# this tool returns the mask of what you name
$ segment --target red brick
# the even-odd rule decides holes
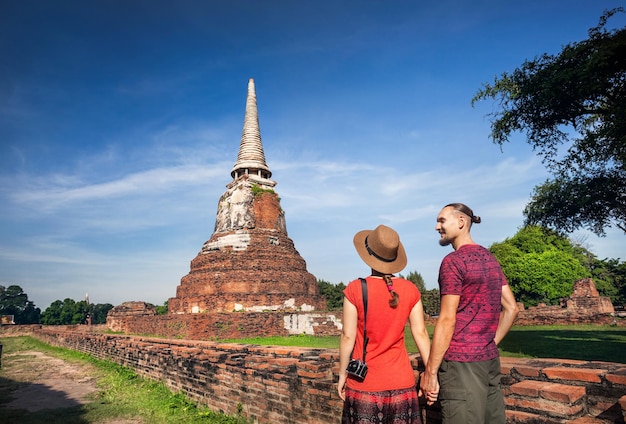
[[[533,423],[542,422],[544,418],[540,415],[521,411],[506,410],[506,423],[524,423],[528,422]]]
[[[568,403],[574,403],[584,397],[586,393],[585,387],[579,386],[572,386],[561,384],[553,383],[540,390],[540,394],[542,398],[559,402]]]
[[[525,380],[518,383],[511,385],[510,388],[511,393],[523,396],[539,397],[540,390],[550,383],[545,382],[541,381],[531,380]]]
[[[522,375],[528,377],[536,377],[540,376],[541,368],[537,367],[525,366],[517,366],[516,365],[515,370]]]
[[[297,375],[304,378],[313,379],[323,379],[328,377],[328,374],[325,372],[313,372],[301,370],[297,370]]]
[[[626,368],[622,368],[610,373],[607,373],[605,376],[606,380],[614,384],[625,385],[626,387]]]
[[[558,359],[554,360],[561,364],[572,365],[576,366],[580,366],[584,365],[588,363],[587,361],[570,359]]]
[[[608,422],[605,420],[594,417],[586,416],[585,416],[569,421],[568,422],[568,423],[573,424],[604,424]]]
[[[541,371],[550,379],[554,379],[574,381],[582,381],[600,383],[601,381],[601,376],[607,372],[607,370],[601,369],[588,369],[564,367],[554,367],[552,368],[545,368]]]
[[[339,360],[339,350],[337,349],[328,349],[327,351],[323,352],[322,351],[319,355],[320,358],[326,360],[326,361]]]
[[[540,367],[530,366],[529,363],[530,359],[524,358],[517,358],[501,357],[501,373],[505,375],[511,374],[512,369],[523,375],[531,377],[535,377],[539,376]]]
[[[323,369],[327,368],[325,364],[322,364],[316,361],[299,361],[297,364],[298,368],[301,368],[312,371],[320,371],[318,370]]]
[[[556,383],[531,380],[525,380],[515,384],[510,387],[511,393],[522,396],[533,397],[540,397],[549,400],[565,403],[573,403],[579,400],[585,395],[586,391],[584,387],[578,386],[570,386]]]
[[[525,358],[506,357],[502,357],[500,358],[501,366],[513,367],[516,365],[523,364],[527,364],[527,363],[529,359]]]
[[[582,412],[584,406],[583,404],[569,405],[563,403],[540,399],[510,398],[505,398],[505,404],[512,407],[520,408],[538,413],[547,413],[552,416],[556,416],[566,418],[570,418]]]
[[[266,362],[271,365],[275,367],[289,367],[298,363],[298,359],[294,358],[266,358]]]

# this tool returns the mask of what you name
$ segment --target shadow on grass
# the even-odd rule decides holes
[[[505,356],[526,356],[540,358],[551,358],[614,362],[626,364],[626,329],[613,330],[609,331],[599,330],[588,331],[584,330],[544,330],[539,327],[535,329],[518,329],[514,327],[499,345],[500,349]]]
[[[8,424],[16,423],[23,424],[37,424],[41,423],[52,424],[89,424],[88,420],[84,418],[86,411],[78,402],[70,401],[64,392],[51,389],[44,385],[32,383],[23,383],[0,377],[0,422]],[[45,401],[46,405],[43,409],[38,409],[38,403]],[[14,396],[20,391],[19,397]],[[54,407],[56,402],[60,407]]]

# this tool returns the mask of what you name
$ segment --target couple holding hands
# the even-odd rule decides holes
[[[444,207],[438,215],[435,229],[441,236],[439,243],[443,246],[451,245],[453,249],[442,261],[439,272],[441,307],[431,342],[426,329],[420,291],[411,281],[393,276],[404,269],[408,257],[396,231],[381,224],[376,229],[360,231],[354,237],[354,245],[360,257],[371,269],[371,276],[350,282],[344,291],[343,326],[340,344],[340,364],[338,392],[344,403],[342,423],[422,424],[418,396],[423,395],[429,405],[440,402],[443,424],[505,423],[505,409],[500,383],[500,363],[497,345],[510,329],[518,312],[516,301],[498,262],[489,250],[473,242],[470,233],[471,225],[482,221],[465,204],[453,203]],[[416,386],[416,378],[404,343],[404,331],[407,320],[425,368]]]

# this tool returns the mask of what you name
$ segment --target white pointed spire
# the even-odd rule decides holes
[[[249,81],[243,130],[237,160],[231,172],[231,176],[235,179],[244,174],[253,174],[261,178],[267,179],[271,178],[271,172],[266,163],[261,139],[254,81],[251,77]]]

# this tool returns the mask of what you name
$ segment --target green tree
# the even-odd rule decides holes
[[[320,290],[320,294],[326,298],[327,302],[327,307],[329,311],[337,310],[341,310],[343,306],[343,291],[346,287],[343,283],[335,284],[322,280],[318,280],[317,283]]]
[[[102,324],[106,323],[106,318],[108,313],[114,306],[108,303],[104,304],[89,304],[83,300],[77,302],[71,299],[67,298],[63,301],[59,300],[52,302],[50,306],[44,310],[41,316],[41,323],[45,325],[59,325],[82,324],[86,324],[88,316],[91,316],[91,324]]]
[[[500,109],[491,114],[491,139],[502,147],[513,132],[525,132],[529,143],[538,153],[554,177],[535,188],[531,199],[524,211],[527,224],[537,224],[568,232],[585,227],[599,235],[605,235],[605,228],[615,225],[626,233],[626,28],[606,30],[608,18],[623,11],[622,7],[605,11],[596,27],[590,29],[586,40],[565,45],[557,56],[544,54],[531,61],[526,61],[511,73],[505,72],[491,84],[485,84],[472,99],[472,105],[481,100],[492,99],[497,101]]]
[[[11,285],[7,287],[0,285],[0,315],[13,315],[15,324],[30,324],[39,323],[41,310],[35,306],[33,302],[28,300],[28,296],[19,285]]]
[[[87,301],[82,300],[75,303],[74,305],[72,317],[70,324],[86,324],[89,315],[91,315],[91,305],[86,302]]]
[[[574,281],[591,276],[591,272],[583,265],[584,258],[580,251],[565,237],[553,230],[536,226],[527,226],[518,231],[516,235],[500,243],[494,243],[489,249],[498,260],[513,292],[518,300],[529,306],[533,306],[539,303],[555,304],[562,298],[571,295]]]
[[[63,302],[60,317],[60,324],[67,325],[72,324],[74,316],[76,301],[67,297]]]
[[[422,302],[424,307],[424,311],[426,315],[430,316],[439,315],[441,301],[439,289],[432,289],[422,292]]]
[[[424,293],[427,291],[426,288],[424,280],[420,273],[416,271],[412,271],[405,277],[401,274],[399,274],[399,277],[410,281],[417,286],[420,292],[420,293]]]
[[[162,306],[155,306],[155,309],[158,315],[164,315],[168,313],[168,300],[166,300],[163,304]]]
[[[401,273],[399,276],[413,282],[418,288],[420,292],[425,315],[432,316],[439,313],[440,305],[440,293],[438,289],[427,290],[422,275],[416,271],[411,271],[405,278]]]
[[[592,277],[595,285],[601,295],[609,297],[614,305],[626,305],[626,262],[621,262],[617,259],[609,259],[599,260],[593,254],[590,266]]]
[[[41,323],[44,325],[58,325],[62,324],[61,319],[61,315],[63,308],[63,302],[59,300],[55,300],[57,301],[52,302],[50,306],[44,310],[41,316]]]
[[[105,324],[108,312],[115,306],[109,303],[103,304],[91,304],[92,324]]]

